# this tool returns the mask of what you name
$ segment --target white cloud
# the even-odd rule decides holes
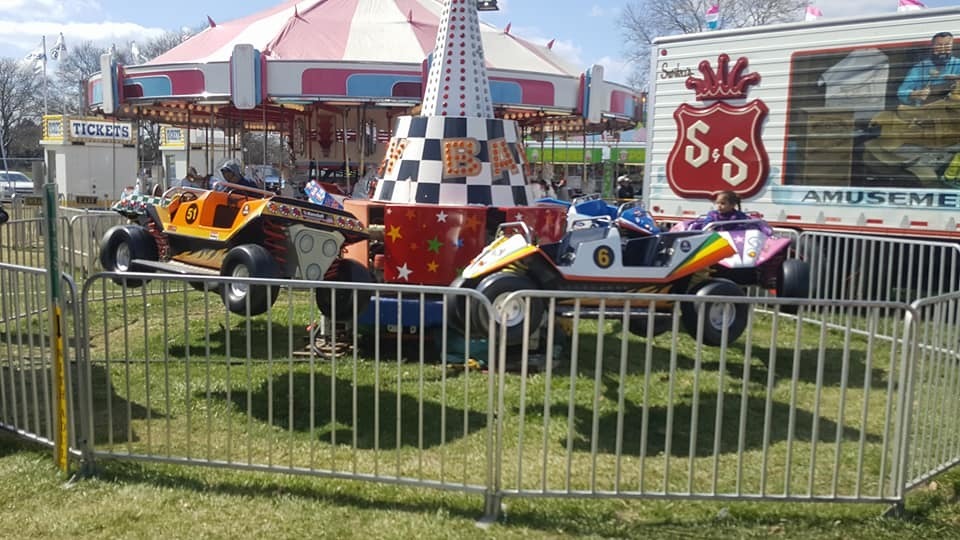
[[[51,0],[0,0],[0,18],[5,19],[25,21],[36,17],[38,13],[42,14],[45,18],[56,21],[62,21],[82,16],[88,17],[101,13],[102,9],[98,1],[94,0],[73,0],[69,1]]]
[[[605,56],[598,59],[593,63],[603,66],[604,70],[604,80],[615,83],[627,85],[630,75],[633,70],[633,64],[622,59]]]
[[[161,35],[166,31],[159,28],[149,28],[135,23],[125,22],[109,22],[91,23],[44,21],[29,21],[15,22],[7,20],[0,20],[0,56],[9,56],[18,57],[37,47],[43,36],[47,36],[48,48],[52,46],[58,34],[62,31],[69,52],[71,45],[79,42],[90,41],[107,46],[112,43],[124,43],[134,40],[142,41]]]

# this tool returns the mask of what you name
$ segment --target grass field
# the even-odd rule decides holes
[[[5,489],[0,490],[0,532],[16,538],[153,538],[290,538],[294,537],[345,538],[842,538],[902,539],[909,538],[960,538],[960,471],[949,472],[930,487],[909,496],[903,518],[884,518],[879,505],[764,503],[713,503],[682,501],[638,501],[554,499],[508,499],[504,516],[487,529],[476,528],[480,497],[447,492],[304,477],[141,463],[103,461],[97,477],[64,482],[53,467],[50,449],[40,449],[0,433],[0,475]]]
[[[679,500],[622,500],[618,497],[696,494],[764,493],[772,497],[889,497],[895,400],[898,352],[884,341],[756,312],[744,337],[729,348],[699,347],[687,336],[666,334],[649,341],[622,332],[617,322],[582,322],[576,335],[559,340],[564,357],[548,370],[523,374],[509,371],[494,393],[489,373],[441,363],[438,352],[415,341],[398,346],[389,341],[335,357],[298,355],[306,340],[306,324],[318,317],[309,294],[282,294],[270,314],[247,319],[225,315],[217,297],[184,287],[155,281],[148,294],[93,295],[87,305],[95,449],[121,460],[99,459],[97,477],[61,486],[46,452],[3,438],[0,470],[11,487],[4,502],[12,511],[0,519],[31,536],[96,535],[105,537],[180,536],[251,536],[540,537],[950,537],[960,522],[960,475],[953,471],[910,497],[906,519],[879,519],[883,505],[710,502]],[[551,494],[549,498],[506,497],[506,515],[488,531],[474,527],[484,505],[481,495],[282,474],[283,470],[322,475],[354,474],[421,480],[474,489],[485,486],[491,429],[490,399],[500,397],[501,444],[494,450],[503,463],[500,485],[506,493]],[[236,468],[274,468],[280,475],[125,460],[129,457],[216,463]],[[41,378],[22,368],[5,372],[5,384],[29,391]],[[43,315],[20,320],[15,335],[35,332]],[[603,499],[563,496],[578,491],[615,497]],[[44,425],[46,413],[30,420]]]

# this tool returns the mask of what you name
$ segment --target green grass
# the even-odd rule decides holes
[[[52,464],[51,453],[2,434],[0,438],[0,474],[5,486],[0,492],[0,529],[19,538],[95,537],[100,538],[144,538],[161,536],[172,538],[251,538],[255,537],[382,538],[780,538],[960,538],[960,471],[953,471],[938,479],[935,485],[909,496],[903,518],[883,518],[877,505],[591,500],[569,499],[507,499],[505,515],[488,529],[476,528],[480,497],[448,492],[303,477],[105,460],[96,477],[63,482]]]
[[[126,454],[227,462],[238,468],[253,464],[325,474],[332,471],[426,479],[476,488],[486,482],[488,374],[438,363],[439,354],[428,347],[424,364],[416,361],[419,343],[405,343],[399,360],[394,342],[383,343],[378,358],[370,345],[338,358],[297,356],[306,341],[306,324],[318,317],[310,295],[282,293],[271,314],[248,319],[224,315],[218,296],[156,282],[121,299],[113,287],[95,287],[87,305],[94,411],[94,445],[121,460],[98,459],[98,475],[62,490],[46,456],[7,440],[0,470],[23,468],[22,456],[36,468],[24,494],[45,486],[52,500],[32,506],[32,497],[10,500],[14,518],[33,525],[30,535],[150,536],[160,529],[178,536],[277,535],[423,537],[531,536],[660,537],[949,537],[960,516],[955,497],[960,480],[956,471],[936,478],[937,489],[920,489],[910,498],[906,520],[881,519],[881,505],[714,502],[506,497],[507,515],[488,532],[473,527],[484,506],[481,495],[329,479],[127,461]],[[576,364],[570,363],[571,340],[562,337],[563,359],[550,372],[508,373],[504,381],[502,489],[559,493],[566,490],[618,491],[626,495],[695,492],[791,494],[879,495],[886,486],[893,456],[887,445],[897,404],[886,404],[887,389],[896,388],[898,356],[888,342],[757,313],[745,337],[724,351],[665,334],[648,342],[621,332],[618,322],[581,322]],[[34,370],[6,372],[7,382],[29,390],[40,383]],[[60,527],[46,530],[38,506],[59,509],[45,512]],[[948,415],[924,428],[957,430]],[[957,400],[937,386],[946,411]],[[32,329],[40,322],[25,318],[21,328]],[[95,516],[117,528],[104,529]],[[748,426],[740,439],[741,416]]]

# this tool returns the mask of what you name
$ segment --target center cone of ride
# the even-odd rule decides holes
[[[378,182],[373,199],[382,202],[456,205],[525,206],[534,198],[524,172],[525,157],[519,127],[515,121],[494,118],[475,0],[446,0],[438,29],[437,41],[432,57],[420,115],[398,117],[384,158],[377,172]]]

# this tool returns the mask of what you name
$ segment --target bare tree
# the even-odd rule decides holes
[[[620,25],[625,34],[628,57],[636,67],[630,82],[641,89],[647,85],[650,60],[650,47],[655,37],[699,32],[707,30],[706,11],[710,4],[720,4],[722,28],[738,28],[801,20],[808,1],[803,0],[636,0],[623,7]]]
[[[140,54],[139,63],[143,63],[151,60],[157,57],[175,47],[181,43],[184,35],[180,32],[169,31],[157,37],[138,45]]]
[[[0,142],[3,146],[4,151],[9,150],[20,126],[25,123],[31,123],[35,125],[42,113],[42,105],[40,101],[42,79],[34,70],[32,65],[26,67],[16,60],[8,58],[0,58]],[[37,143],[32,147],[39,148]]]

